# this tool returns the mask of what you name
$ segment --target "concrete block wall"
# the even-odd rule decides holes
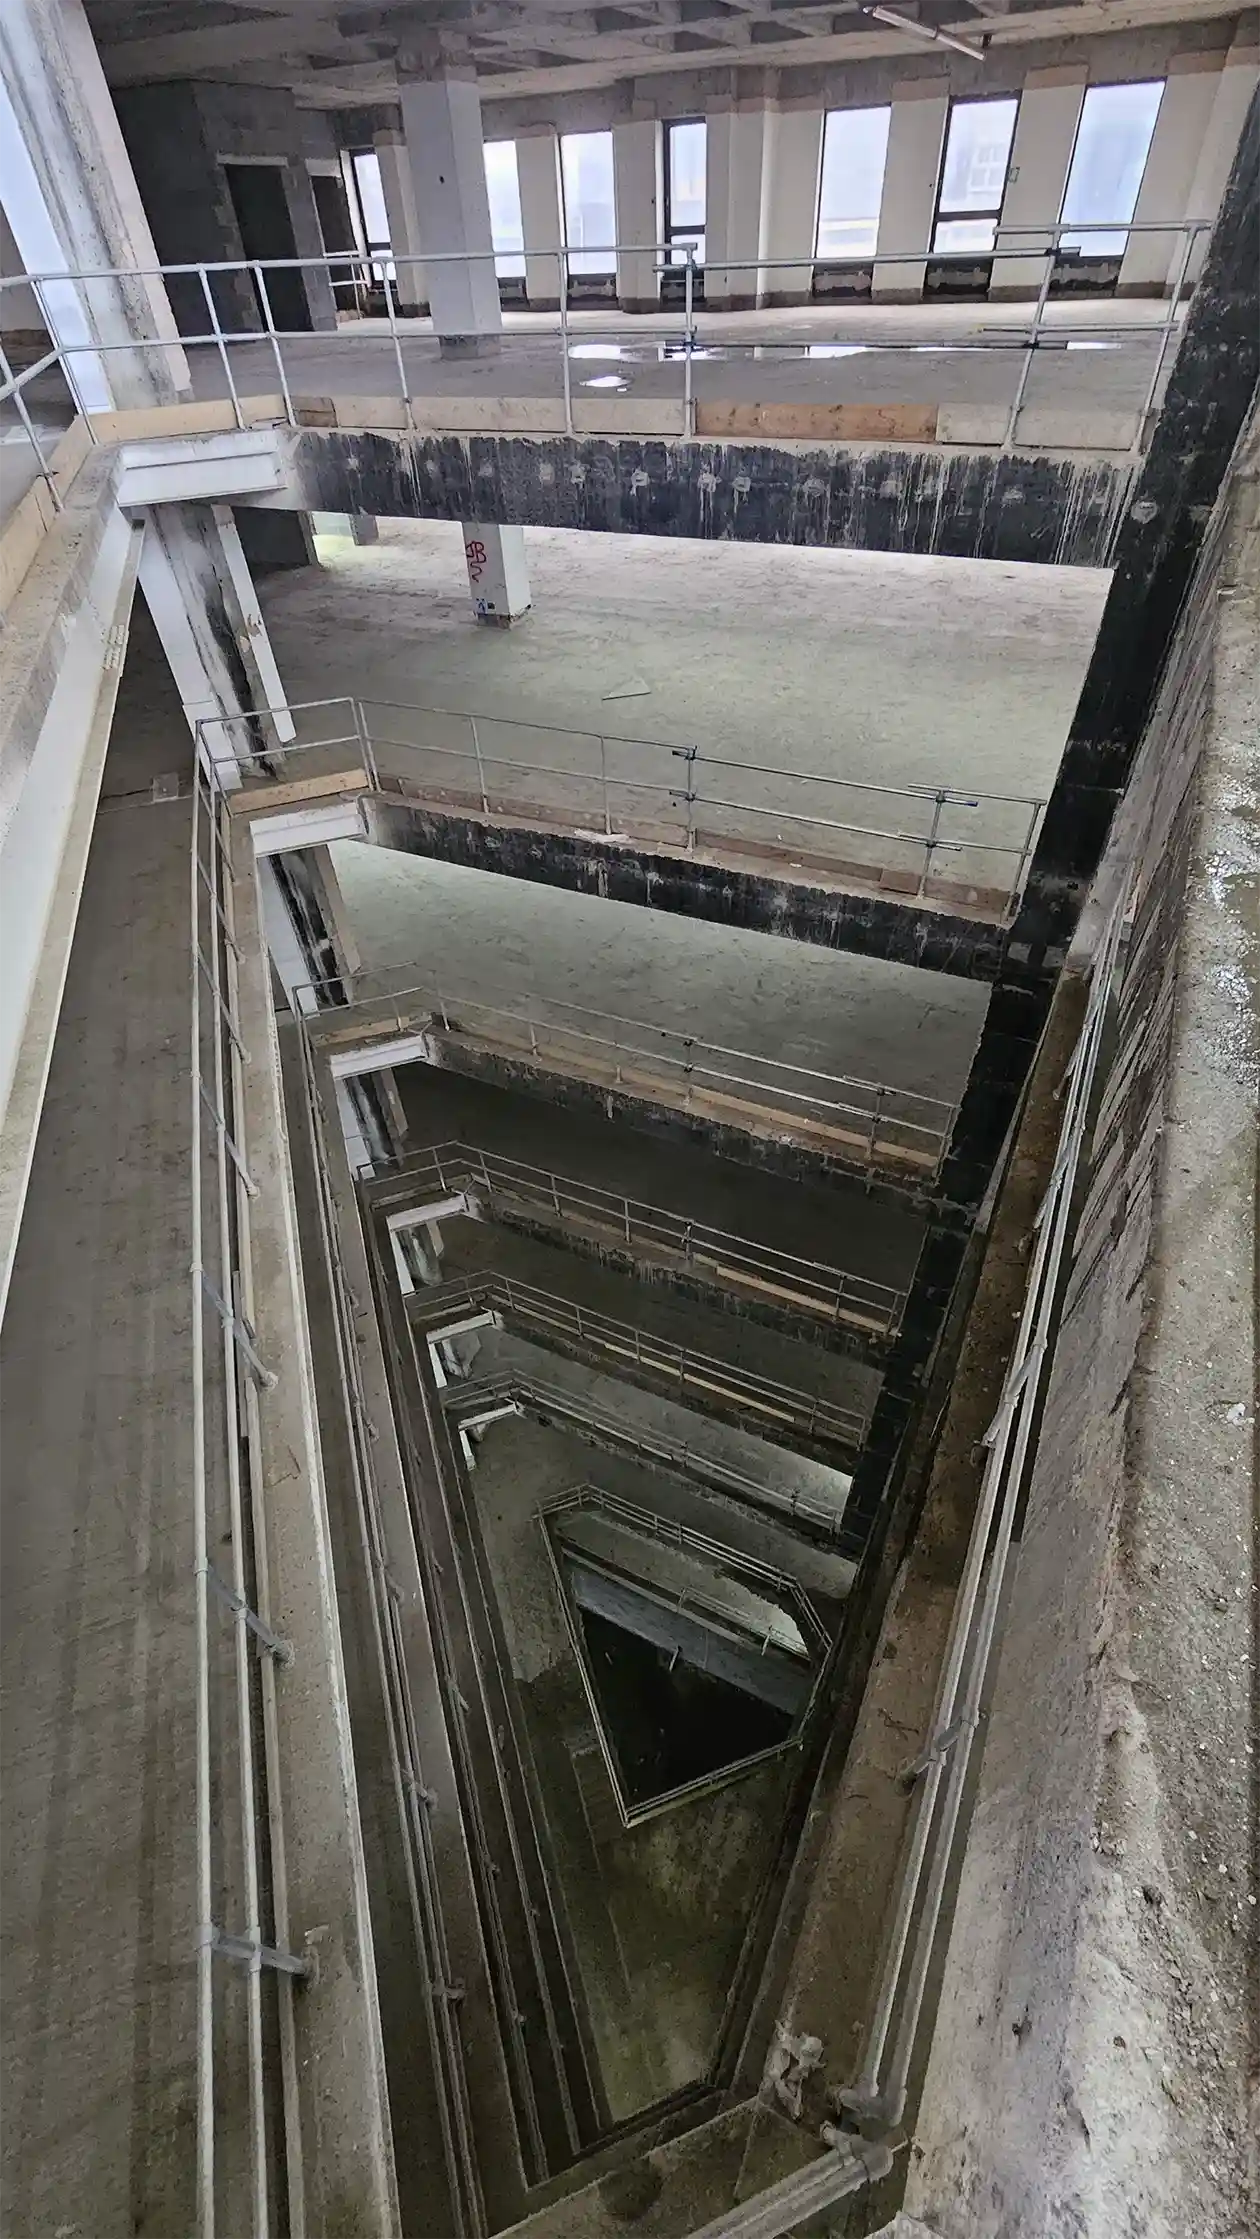
[[[190,83],[120,87],[115,94],[119,121],[161,262],[228,262],[243,257],[243,247],[223,163],[268,160],[280,163],[297,256],[320,258],[324,249],[307,161],[337,157],[337,141],[325,113],[301,110],[288,90],[214,83]],[[252,288],[245,275],[224,275],[213,286],[220,321],[231,331],[259,323]],[[206,332],[208,317],[200,281],[193,277],[171,282],[171,299],[181,333]],[[335,309],[326,273],[314,268],[301,276],[313,327],[334,327]]]

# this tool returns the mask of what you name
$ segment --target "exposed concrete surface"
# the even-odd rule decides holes
[[[1107,572],[876,553],[720,544],[699,552],[692,540],[526,529],[533,607],[528,622],[507,633],[478,629],[469,610],[459,529],[454,523],[385,520],[375,546],[321,536],[322,571],[271,578],[261,589],[268,630],[290,701],[349,694],[686,746],[731,759],[890,785],[943,785],[1044,797],[1055,774],[1106,596]],[[843,816],[841,808],[807,804],[799,787],[787,805]],[[530,742],[485,748],[530,757]],[[556,761],[540,736],[532,759]],[[878,795],[855,804],[874,819]]]
[[[901,1287],[911,1278],[924,1230],[921,1218],[874,1201],[858,1184],[835,1179],[825,1190],[759,1173],[681,1145],[661,1147],[630,1128],[600,1118],[546,1105],[540,1100],[424,1065],[397,1068],[396,1078],[407,1120],[406,1150],[423,1156],[423,1146],[458,1140],[636,1200],[771,1246]]]
[[[110,2239],[188,2231],[194,2222],[195,1951],[193,1546],[191,1520],[190,1133],[187,1068],[189,799],[152,801],[152,779],[187,763],[190,740],[173,691],[145,702],[132,671],[123,682],[4,1329],[3,1688],[5,2221],[13,2231]]]
[[[1232,548],[1208,550],[1164,724],[1188,711],[1205,743],[1199,806],[1171,756],[1172,807],[1158,808],[1121,1010],[1116,1076],[1100,1122],[1094,1189],[1061,1331],[1016,1571],[905,2205],[950,2239],[1114,2239],[1231,2239],[1254,2226],[1257,1900],[1255,1666],[1255,1118],[1260,1072],[1255,764],[1259,576],[1254,456],[1239,493]],[[1182,863],[1190,875],[1179,944]]]
[[[988,999],[982,984],[827,952],[767,936],[644,912],[630,905],[573,895],[344,840],[330,848],[365,971],[356,988],[364,997],[416,987],[506,1008],[533,998],[577,1005],[637,1022],[637,1047],[653,1026],[800,1068],[870,1080],[953,1101],[963,1087]],[[592,1033],[613,1032],[595,1020],[573,1021]]]

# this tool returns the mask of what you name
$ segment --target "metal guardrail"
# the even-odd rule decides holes
[[[199,765],[195,770],[192,811],[190,963],[192,1468],[191,1491],[196,1658],[195,1808],[198,1906],[196,2086],[194,2108],[197,2239],[241,2231],[245,2217],[255,2239],[291,2229],[286,2172],[300,2162],[293,1993],[311,1963],[291,1949],[276,1708],[277,1669],[292,1657],[269,1611],[267,1521],[261,1494],[259,1395],[278,1381],[257,1351],[253,1321],[250,1203],[257,1193],[239,1130],[245,1048],[241,1040],[232,893],[220,795]]]
[[[435,1187],[447,1195],[481,1192],[489,1199],[506,1196],[557,1218],[585,1222],[633,1250],[667,1255],[725,1286],[744,1287],[769,1297],[772,1303],[813,1314],[835,1325],[847,1320],[876,1334],[893,1335],[899,1325],[908,1292],[761,1244],[666,1210],[459,1141],[432,1147],[401,1161],[394,1171],[409,1184]]]
[[[984,1438],[987,1453],[977,1509],[947,1642],[932,1726],[925,1746],[906,1773],[915,1782],[913,1807],[898,1873],[879,1988],[855,2082],[835,2095],[840,2105],[861,2120],[895,2128],[904,2117],[909,2081],[998,1621],[1016,1514],[1024,1486],[1040,1402],[1049,1376],[1061,1288],[1061,1271],[1070,1240],[1072,1203],[1129,896],[1127,889],[1116,905],[1096,957],[1086,1015],[1066,1076],[1064,1112],[1049,1184],[1036,1216],[1034,1244],[1018,1332],[996,1414]]]
[[[353,250],[306,258],[214,261],[23,274],[0,279],[0,289],[30,289],[53,345],[37,364],[16,373],[0,354],[0,406],[12,401],[50,489],[56,495],[42,440],[33,425],[24,391],[55,364],[90,427],[91,410],[75,365],[87,374],[111,354],[153,352],[165,382],[167,352],[205,350],[217,357],[236,424],[247,424],[232,355],[249,346],[265,350],[287,424],[299,425],[290,376],[300,363],[292,348],[319,342],[354,351],[369,324],[284,328],[276,323],[267,275],[315,274],[334,322],[335,291],[352,289],[360,312],[382,301],[389,368],[406,427],[414,429],[413,386],[404,352],[420,341],[400,297],[398,273],[444,265],[496,265],[495,251],[378,258]],[[1196,243],[1215,221],[1204,219],[1162,223],[1063,223],[1002,229],[985,262],[1041,263],[1042,275],[1025,330],[1007,327],[993,342],[969,340],[968,346],[1022,352],[1022,361],[1001,447],[1015,445],[1036,351],[1075,339],[1096,340],[1098,330],[1045,319],[1062,236],[1088,233],[1161,236],[1182,243],[1162,322],[1112,328],[1157,340],[1156,356],[1137,417],[1136,454],[1168,360]],[[635,320],[635,337],[679,361],[683,433],[695,434],[694,364],[715,339],[698,328],[695,246],[623,242],[582,249],[611,259],[651,256],[658,274],[675,269],[679,248],[683,251],[683,303],[677,315]],[[115,343],[104,339],[93,290],[136,280],[176,282],[205,307],[205,327],[176,336],[139,334]],[[530,263],[555,267],[558,315],[534,314],[540,322],[555,316],[565,431],[575,433],[567,248],[528,251]],[[800,319],[787,314],[782,335],[761,327],[753,340],[717,334],[726,356],[801,353]],[[975,251],[934,255],[926,243],[919,251],[872,254],[859,260],[863,269],[977,263]],[[846,345],[881,350],[917,347],[865,331],[848,314],[844,330]],[[722,260],[723,273],[753,273],[753,293],[768,259]],[[810,273],[824,258],[774,258],[772,269]],[[600,333],[586,315],[577,333],[588,349]],[[732,315],[711,310],[710,321]]]
[[[772,1481],[756,1479],[691,1443],[646,1430],[623,1415],[603,1410],[585,1394],[579,1395],[530,1371],[514,1368],[489,1377],[450,1386],[443,1399],[446,1412],[457,1420],[465,1408],[477,1410],[513,1405],[536,1409],[543,1417],[571,1424],[577,1436],[588,1435],[599,1445],[607,1444],[683,1477],[699,1487],[793,1525],[798,1524],[836,1544],[837,1551],[856,1556],[862,1545],[840,1547],[840,1542],[852,1539],[844,1529],[843,1509],[825,1506]]]
[[[431,1326],[464,1307],[488,1308],[509,1318],[513,1328],[527,1335],[568,1339],[609,1361],[613,1375],[626,1363],[663,1384],[679,1402],[708,1397],[745,1427],[771,1438],[784,1433],[851,1450],[861,1444],[870,1414],[801,1390],[605,1315],[492,1269],[408,1293],[407,1312],[434,1339],[438,1332]]]
[[[936,1178],[947,1150],[957,1108],[939,1098],[800,1066],[713,1044],[675,1030],[551,999],[510,1009],[419,987],[355,1000],[350,1007],[324,1010],[324,1004],[345,1006],[345,980],[334,976],[297,992],[312,1012],[318,1012],[335,1068],[337,1031],[353,1033],[356,1050],[377,1039],[415,1037],[419,1031],[480,1040],[492,1049],[560,1068],[630,1095],[657,1098],[676,1109],[787,1140],[866,1169],[885,1167],[904,1178],[928,1183]]]
[[[614,844],[636,840],[685,854],[746,850],[760,869],[800,869],[876,885],[896,896],[933,897],[1007,920],[1017,908],[1046,799],[941,786],[895,785],[714,755],[697,747],[436,707],[346,696],[252,711],[245,720],[266,736],[241,760],[243,773],[259,782],[282,780],[303,758],[352,751],[375,791],[391,780],[423,801],[488,818],[522,817]],[[303,736],[283,745],[272,743],[270,726],[277,715],[288,716]],[[391,736],[392,718],[407,718],[413,737]]]

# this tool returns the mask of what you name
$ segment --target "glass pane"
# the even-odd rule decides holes
[[[562,135],[560,141],[566,246],[571,250],[567,263],[571,274],[611,274],[615,267],[615,232],[612,135],[610,131]]]
[[[496,253],[496,273],[500,278],[525,276],[524,243],[515,141],[506,140],[484,143],[484,156],[491,222],[492,244]]]
[[[938,222],[934,238],[933,249],[936,254],[971,253],[990,254],[994,248],[997,220],[993,218],[946,220]]]
[[[940,199],[940,213],[1000,212],[1018,105],[1016,97],[956,104],[951,108]]]
[[[706,127],[703,120],[671,123],[666,126],[669,170],[669,218],[672,233],[683,229],[699,233],[704,226],[706,210]]]
[[[890,107],[828,113],[825,123],[815,255],[821,261],[867,256],[875,251],[891,114]]]
[[[1163,92],[1163,81],[1094,87],[1086,92],[1062,210],[1064,224],[1115,226],[1116,230],[1064,235],[1061,244],[1091,256],[1122,254],[1127,243],[1126,223],[1132,218]]]
[[[391,246],[388,220],[380,175],[379,158],[374,150],[355,152],[352,159],[367,238],[367,245],[372,248]]]

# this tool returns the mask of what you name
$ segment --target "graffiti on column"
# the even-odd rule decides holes
[[[487,565],[487,553],[484,541],[474,539],[465,543],[465,554],[470,582],[474,589],[480,581]]]

